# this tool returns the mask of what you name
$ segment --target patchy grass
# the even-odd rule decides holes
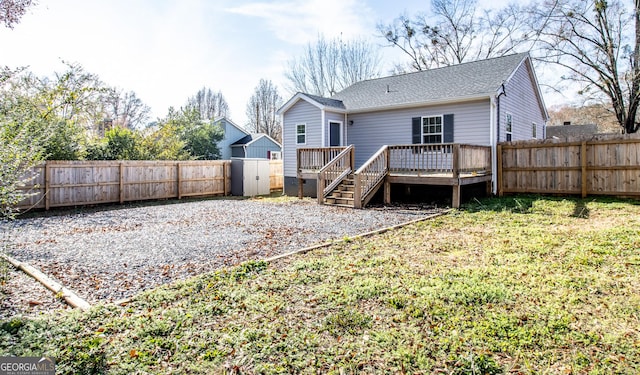
[[[390,373],[497,374],[501,373],[630,374],[640,373],[640,206],[637,202],[520,197],[484,200],[452,214],[365,239],[346,239],[340,244],[270,264],[251,262],[144,293],[126,307],[97,307],[86,313],[77,312],[33,320],[18,318],[0,323],[0,355],[48,355],[58,358],[58,374],[87,373]]]

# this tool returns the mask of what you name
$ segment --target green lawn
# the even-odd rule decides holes
[[[296,373],[521,374],[640,374],[640,204],[635,201],[597,200],[527,197],[509,198],[480,201],[452,214],[364,239],[345,239],[340,244],[273,263],[253,262],[145,293],[125,307],[97,307],[86,313],[64,314],[39,320],[12,320],[0,326],[0,355],[49,355],[58,358],[58,373],[286,373]]]

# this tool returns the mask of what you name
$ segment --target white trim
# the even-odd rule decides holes
[[[436,143],[425,143],[424,140],[425,133],[424,132],[424,119],[427,118],[431,118],[440,117],[440,124],[441,130],[439,134],[440,134],[441,139],[440,143],[444,143],[444,114],[438,114],[440,115],[435,115],[421,116],[421,121],[420,125],[421,131],[421,144],[438,144]],[[438,135],[438,133],[426,133],[429,135]]]
[[[321,147],[326,147],[327,143],[326,138],[326,126],[327,126],[325,122],[326,117],[326,113],[324,109],[321,109]]]
[[[344,144],[346,145],[348,138],[347,130],[348,128],[348,115],[346,112],[344,115]]]
[[[329,146],[331,143],[331,139],[330,141],[331,136],[331,132],[330,127],[331,123],[335,123],[340,125],[340,135],[339,146],[343,146],[345,145],[344,138],[344,122],[335,120],[328,120],[327,127],[329,131]]]
[[[305,123],[296,123],[295,126],[295,144],[298,145],[306,145],[307,143],[307,135],[308,137],[307,128],[307,124]],[[298,126],[303,126],[305,127],[305,131],[304,134],[305,139],[304,143],[299,143],[298,140],[298,136],[299,134],[297,130],[298,128]],[[302,135],[301,132],[300,135]]]
[[[298,92],[288,101],[279,109],[278,109],[276,113],[281,115],[288,111],[292,107],[300,100],[303,100],[311,104],[321,110],[331,109],[333,111],[340,113],[346,113],[346,109],[331,107],[322,104],[314,100],[308,96],[303,93]]]

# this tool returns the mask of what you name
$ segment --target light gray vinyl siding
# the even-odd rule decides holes
[[[536,94],[536,89],[529,64],[522,63],[511,78],[505,85],[505,95],[500,95],[500,128],[499,141],[506,141],[506,113],[512,114],[512,141],[532,139],[532,124],[536,123],[537,135],[537,139],[543,139],[545,122],[543,109],[541,107]]]
[[[283,116],[283,162],[284,176],[293,177],[297,176],[296,166],[297,162],[297,148],[322,147],[321,122],[321,110],[313,105],[303,100],[300,100],[290,108]],[[297,145],[296,140],[296,124],[306,124],[306,145]]]
[[[268,138],[264,136],[247,145],[246,150],[246,158],[267,158],[270,151],[281,151],[281,147]]]
[[[347,125],[347,144],[354,144],[356,153],[356,165],[359,167],[383,145],[399,145],[412,143],[412,117],[432,116],[450,114],[454,114],[454,142],[484,145],[490,145],[490,102],[488,97],[486,100],[481,100],[461,103],[384,111],[349,115],[347,122],[353,121],[353,125]]]
[[[330,143],[330,139],[329,122],[338,122],[342,124],[341,132],[345,133],[344,132],[344,125],[345,115],[339,113],[325,112],[325,141],[324,145],[329,148]],[[343,143],[346,139],[342,133]]]
[[[233,125],[229,123],[224,119],[223,119],[218,122],[218,124],[222,129],[224,133],[224,138],[218,142],[218,147],[220,151],[222,160],[229,160],[233,156],[232,154],[231,145],[249,134],[237,128]]]

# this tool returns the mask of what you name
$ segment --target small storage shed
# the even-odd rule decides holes
[[[245,158],[256,158],[279,159],[282,158],[275,155],[281,155],[282,145],[267,135],[262,133],[260,134],[254,134],[248,135],[237,141],[230,146],[232,150],[232,157]]]
[[[231,169],[231,191],[233,196],[245,196],[270,195],[270,167],[268,159],[244,158],[232,158]]]

